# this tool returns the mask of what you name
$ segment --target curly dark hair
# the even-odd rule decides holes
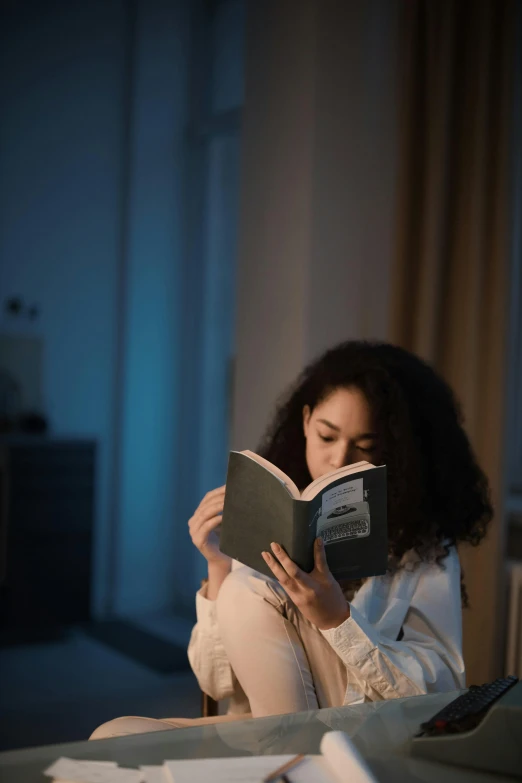
[[[349,341],[336,346],[307,367],[279,402],[273,419],[258,449],[259,453],[286,472],[302,490],[312,481],[306,462],[303,423],[303,409],[307,404],[311,410],[337,388],[356,387],[364,394],[372,410],[383,464],[387,464],[388,486],[388,523],[390,570],[395,570],[406,551],[414,550],[420,560],[442,563],[452,546],[462,541],[476,546],[484,538],[492,513],[487,479],[477,463],[463,425],[462,413],[450,387],[428,364],[410,352],[391,344],[361,341]],[[467,606],[467,593],[462,579],[462,601]],[[350,585],[356,590],[359,583]]]

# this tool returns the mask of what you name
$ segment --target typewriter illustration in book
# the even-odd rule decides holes
[[[322,537],[325,545],[338,541],[365,537],[370,534],[370,515],[369,504],[365,500],[347,505],[342,505],[328,511],[328,513],[320,517],[317,522],[317,534]]]

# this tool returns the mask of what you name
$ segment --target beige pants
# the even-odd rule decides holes
[[[236,714],[212,718],[190,720],[173,718],[162,720],[133,717],[120,718],[104,724],[93,733],[91,739],[189,726],[311,710],[319,708],[341,706],[346,692],[346,671],[340,659],[317,629],[301,613],[276,581],[245,567],[233,571],[224,581],[217,599],[217,616],[222,641],[232,668],[250,704],[251,714]]]

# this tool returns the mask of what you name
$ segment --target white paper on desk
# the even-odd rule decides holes
[[[292,754],[270,756],[228,757],[224,758],[164,761],[164,766],[170,777],[166,778],[167,783],[260,783],[264,777],[293,758]]]
[[[42,773],[47,776],[56,776],[56,771],[60,771],[63,767],[64,769],[63,762],[67,762],[67,764],[87,764],[92,769],[100,769],[117,768],[118,766],[117,762],[107,761],[97,761],[91,760],[81,761],[65,758],[67,757],[61,757],[46,770]]]
[[[331,731],[323,735],[320,747],[323,759],[335,778],[336,783],[379,783],[347,734],[341,731]]]
[[[142,783],[170,783],[170,777],[168,772],[164,766],[148,765],[140,766],[140,770],[142,774]]]
[[[104,762],[70,759],[62,757],[44,771],[45,775],[55,779],[71,781],[73,783],[141,783],[142,776],[140,770],[120,768],[114,762]]]

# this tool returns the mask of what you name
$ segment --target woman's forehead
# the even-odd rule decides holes
[[[313,412],[316,419],[324,419],[338,427],[356,422],[360,423],[364,421],[370,422],[372,417],[371,408],[363,392],[353,386],[349,388],[340,388],[333,391],[315,407]]]

